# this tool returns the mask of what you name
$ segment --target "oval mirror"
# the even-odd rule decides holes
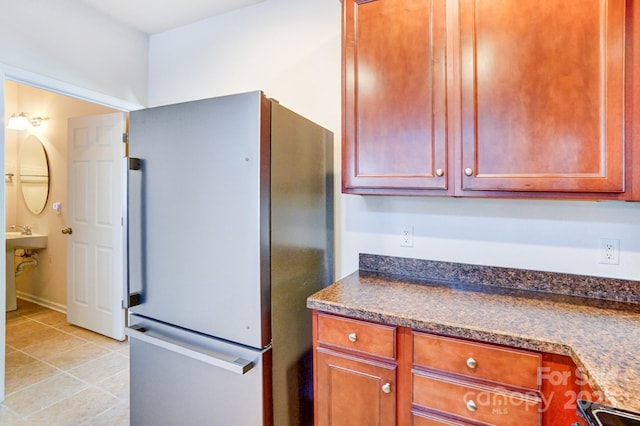
[[[43,145],[39,139],[33,135],[29,135],[20,145],[20,153],[19,170],[22,194],[29,211],[35,214],[41,213],[46,205],[49,192],[49,171],[47,155]]]

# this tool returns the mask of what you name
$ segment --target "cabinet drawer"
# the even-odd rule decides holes
[[[540,398],[533,392],[529,395],[510,392],[498,387],[487,387],[463,382],[442,376],[419,373],[414,373],[412,377],[412,399],[414,404],[462,417],[471,420],[504,426],[540,426]]]
[[[396,345],[396,328],[392,326],[380,325],[357,320],[318,313],[317,331],[318,341],[320,345],[328,345],[358,352],[365,353],[388,359],[395,359],[396,355],[395,351]]]
[[[418,332],[413,332],[413,361],[415,365],[464,375],[528,389],[539,390],[539,385],[538,375],[542,358],[540,354],[515,349],[507,348],[432,335]]]
[[[414,411],[412,411],[412,426],[468,426],[468,423],[455,420],[436,415],[429,413],[425,413]]]

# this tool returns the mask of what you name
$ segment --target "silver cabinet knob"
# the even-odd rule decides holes
[[[470,369],[475,369],[477,366],[477,361],[472,357],[471,357],[467,359],[466,364]]]
[[[474,412],[477,410],[477,406],[473,400],[469,400],[466,405],[467,409],[472,412]]]
[[[473,174],[473,169],[471,168],[465,168],[464,171],[465,175],[468,176],[472,176]]]
[[[62,234],[69,235],[71,235],[73,232],[71,227],[69,227],[61,230]]]
[[[444,176],[444,170],[440,168],[439,168],[437,169],[436,170],[436,176],[440,177]]]
[[[350,333],[348,336],[348,340],[353,343],[355,343],[357,341],[357,337],[356,333]]]
[[[391,391],[391,387],[390,383],[385,383],[382,387],[382,391],[387,394],[389,394]]]

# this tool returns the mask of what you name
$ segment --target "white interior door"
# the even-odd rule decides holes
[[[125,312],[122,307],[123,287],[123,270],[122,187],[122,158],[124,154],[122,135],[125,130],[125,113],[110,114],[73,118],[68,122],[68,195],[67,224],[73,233],[68,234],[67,251],[67,317],[69,322],[119,340],[124,340]]]

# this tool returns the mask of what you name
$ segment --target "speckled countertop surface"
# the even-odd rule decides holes
[[[441,276],[436,282],[426,268],[441,267],[457,270],[462,265],[428,261],[421,264],[422,272],[406,269],[412,276],[399,275],[397,270],[381,267],[385,262],[394,264],[396,258],[380,257],[365,257],[361,256],[360,263],[361,269],[308,298],[307,307],[371,321],[409,327],[451,336],[570,356],[588,377],[592,386],[603,393],[608,403],[621,408],[640,412],[640,304],[636,303],[636,291],[640,293],[640,283],[632,281],[611,280],[614,289],[610,294],[601,289],[603,298],[589,298],[564,291],[555,294],[545,287],[545,292],[528,290],[519,285],[502,285],[468,284],[474,278],[464,277],[466,281],[445,280]],[[508,275],[512,283],[521,281],[530,271],[481,267],[475,271],[471,265],[472,272],[487,274]],[[616,301],[619,286],[632,289],[623,301]],[[545,286],[557,274],[546,273]],[[562,273],[565,288],[572,277]],[[582,281],[586,277],[574,276],[575,281]],[[601,279],[601,283],[605,288],[607,279]],[[448,276],[461,277],[453,273]]]

